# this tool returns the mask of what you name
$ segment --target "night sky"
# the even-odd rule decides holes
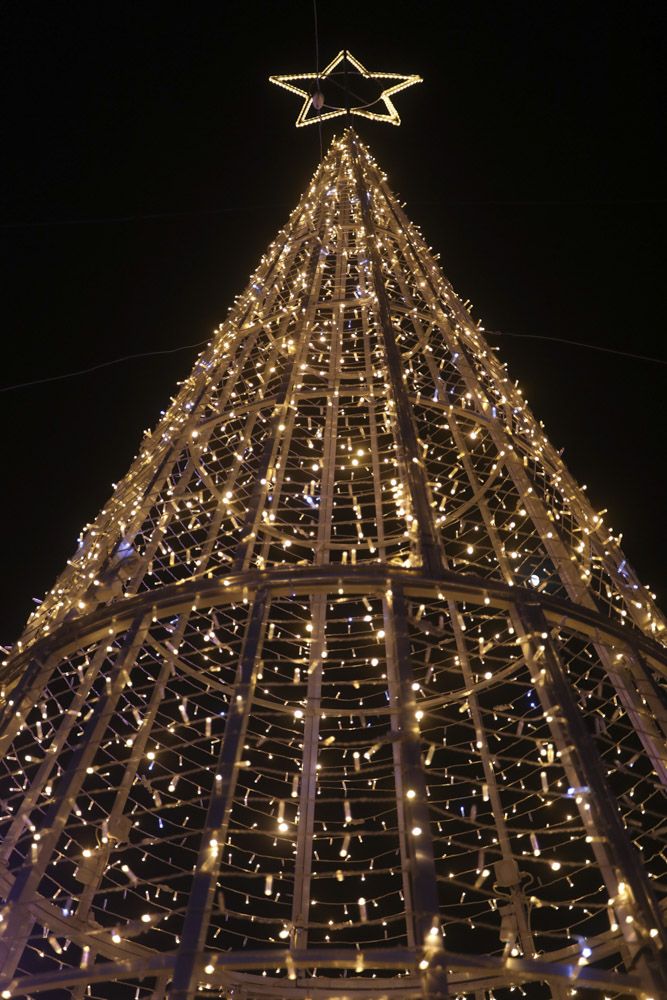
[[[137,352],[169,351],[207,339],[295,204],[320,159],[317,128],[294,129],[299,100],[267,83],[268,74],[315,70],[313,11],[311,2],[218,3],[4,4],[0,16],[2,167],[0,226],[2,242],[2,386],[53,376]],[[335,3],[318,3],[321,64],[347,46],[369,69],[421,73],[425,82],[395,99],[404,123],[400,130],[357,120],[357,127],[440,258],[446,274],[488,330],[568,339],[664,359],[667,240],[664,126],[665,5],[543,2]],[[2,491],[3,559],[0,643],[14,642],[27,615],[72,555],[81,526],[94,517],[132,461],[144,427],[152,426],[199,350],[193,348],[110,366],[87,376],[0,393],[4,466]],[[573,473],[622,537],[626,556],[667,606],[662,470],[665,459],[664,402],[667,366],[546,341],[501,336],[491,338]],[[326,146],[341,122],[323,128]]]

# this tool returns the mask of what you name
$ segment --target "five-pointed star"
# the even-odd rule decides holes
[[[414,84],[422,82],[422,78],[415,74],[409,75],[392,73],[370,72],[346,50],[341,50],[338,54],[321,73],[308,73],[284,75],[274,75],[269,78],[271,82],[304,98],[304,102],[296,122],[297,127],[340,116],[348,113],[378,121],[399,125],[400,117],[391,99],[393,95]],[[295,85],[293,81],[323,82],[340,64],[346,61],[356,72],[365,78],[396,82],[382,90],[380,95],[368,105],[341,107],[324,104],[323,109],[308,117],[308,113],[312,106],[313,88],[306,90]],[[381,101],[385,105],[386,113],[378,113],[370,109]]]

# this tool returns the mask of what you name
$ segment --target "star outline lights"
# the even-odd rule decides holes
[[[420,75],[377,72],[371,72],[345,48],[319,73],[305,73],[273,75],[268,78],[270,82],[304,98],[304,102],[295,123],[297,128],[349,114],[397,126],[402,122],[392,99],[395,94],[415,84],[423,82]],[[377,98],[369,104],[343,107],[325,105],[326,110],[320,111],[308,117],[312,104],[313,92],[296,86],[294,81],[306,81],[321,82],[331,75],[338,66],[345,61],[364,78],[397,82],[385,88]],[[382,101],[387,111],[381,114],[370,109]]]

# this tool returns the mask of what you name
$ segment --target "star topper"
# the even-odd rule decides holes
[[[296,121],[296,126],[300,127],[347,114],[354,115],[399,126],[400,117],[391,99],[396,93],[422,81],[421,77],[415,74],[408,75],[392,73],[370,72],[347,50],[341,50],[321,73],[307,73],[269,76],[270,82],[302,97],[304,102]],[[396,81],[381,91],[380,95],[369,102],[365,102],[349,89],[348,80],[356,75],[360,76],[367,80]],[[344,77],[342,88],[347,99],[345,106],[328,103],[321,86],[329,79],[341,89],[337,77]],[[311,81],[309,89],[296,86],[295,81]],[[382,113],[372,110],[379,103],[384,103],[386,112]],[[351,104],[350,98],[360,101],[355,105]],[[353,71],[348,71],[348,63]]]

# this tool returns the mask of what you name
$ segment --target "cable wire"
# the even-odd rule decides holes
[[[205,340],[175,348],[141,352],[112,359],[84,369],[0,387],[0,394],[19,389],[52,382],[64,380],[88,374],[104,368],[112,366],[132,360],[176,353],[208,344],[210,337]],[[620,350],[557,337],[552,337],[534,334],[524,334],[512,333],[496,330],[482,330],[486,336],[500,336],[556,342],[634,359],[667,366],[667,359],[663,359]]]
[[[88,368],[33,380],[0,387],[0,393],[8,392],[19,389],[52,382],[64,380],[91,373],[95,371],[131,360],[162,355],[172,354],[207,344],[211,338],[202,341],[175,348],[142,352],[124,356],[97,364]]]
[[[319,50],[318,16],[317,11],[317,0],[313,0],[314,25],[315,41],[315,54],[318,91],[320,88],[319,69],[320,65]],[[323,145],[322,128],[321,109],[318,109],[318,124],[320,151],[320,160],[323,160]]]
[[[268,209],[287,207],[287,202],[273,202],[269,204],[250,204],[192,210],[178,210],[155,213],[137,213],[118,216],[112,216],[26,221],[0,222],[0,230],[5,231],[11,230],[68,226],[123,224],[147,221],[156,221],[222,214],[236,214],[244,212],[264,212]],[[667,199],[573,200],[543,200],[447,199],[445,200],[419,200],[411,201],[411,205],[418,208],[435,206],[444,207],[487,206],[613,206],[617,208],[630,207],[638,205],[661,205],[667,203]],[[361,110],[378,103],[379,99],[361,106]],[[336,106],[325,104],[325,108],[336,110]],[[332,74],[327,80],[334,79]]]
[[[488,336],[499,336],[530,339],[555,342],[573,346],[581,347],[596,351],[618,355],[638,360],[646,361],[662,365],[667,365],[667,360],[612,348],[605,347],[558,337],[553,337],[534,334],[525,334],[513,333],[496,330],[483,330],[484,334]]]

